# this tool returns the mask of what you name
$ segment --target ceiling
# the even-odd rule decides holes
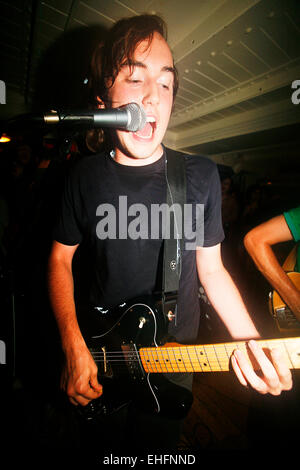
[[[292,103],[292,83],[300,78],[300,0],[79,0],[48,0],[42,1],[0,0],[1,13],[0,26],[0,54],[3,67],[0,77],[6,84],[6,104],[0,106],[0,116],[5,118],[30,109],[36,90],[42,87],[51,106],[51,87],[56,80],[60,84],[55,100],[65,101],[70,89],[72,98],[83,94],[71,88],[63,88],[64,80],[79,80],[82,88],[91,50],[101,36],[101,32],[114,24],[119,18],[147,12],[160,14],[168,23],[169,41],[179,73],[180,85],[173,114],[164,142],[171,147],[194,153],[206,154],[221,163],[236,165],[243,159],[248,162],[250,156],[273,155],[298,158],[300,107]],[[47,79],[40,76],[41,62],[46,71]],[[55,67],[51,61],[54,56],[59,59]],[[39,103],[45,105],[47,101],[41,99]]]

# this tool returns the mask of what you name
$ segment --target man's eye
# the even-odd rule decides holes
[[[160,84],[163,89],[168,90],[169,90],[169,85],[164,83],[162,83]]]
[[[135,83],[133,84],[139,83],[142,81],[138,79],[127,79],[127,82],[130,83]]]

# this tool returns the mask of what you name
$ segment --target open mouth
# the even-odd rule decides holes
[[[140,130],[134,133],[137,136],[142,139],[147,140],[151,139],[156,128],[156,119],[152,116],[147,116],[145,126]]]

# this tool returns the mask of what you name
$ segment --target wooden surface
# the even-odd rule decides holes
[[[251,393],[248,389],[244,389],[236,380],[232,373],[224,373],[199,374],[195,377],[193,390],[194,396],[194,401],[190,412],[185,422],[180,444],[184,449],[203,450],[230,450],[235,449],[246,450],[251,446],[247,435],[248,415]]]

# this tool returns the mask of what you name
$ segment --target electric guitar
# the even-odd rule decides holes
[[[162,312],[160,302],[151,297],[145,297],[126,302],[109,311],[99,307],[93,310],[94,323],[93,336],[89,336],[85,330],[84,334],[87,344],[98,367],[99,382],[103,385],[103,394],[97,399],[93,400],[86,406],[80,406],[76,407],[82,417],[86,420],[92,420],[98,416],[112,413],[133,400],[143,409],[173,417],[182,418],[186,416],[191,407],[193,399],[192,394],[189,390],[174,383],[166,377],[165,373],[216,372],[230,371],[230,357],[236,348],[243,350],[250,361],[254,364],[245,341],[200,345],[182,345],[175,342],[166,342],[165,336],[168,320]],[[300,337],[287,338],[258,341],[264,348],[278,347],[287,361],[289,368],[300,368]]]
[[[278,293],[275,289],[274,291],[269,293],[269,310],[274,319],[277,326],[280,332],[284,333],[291,332],[300,332],[300,322],[294,314],[282,299]],[[300,273],[291,271],[292,272],[286,272],[287,275],[299,291],[300,289]]]

